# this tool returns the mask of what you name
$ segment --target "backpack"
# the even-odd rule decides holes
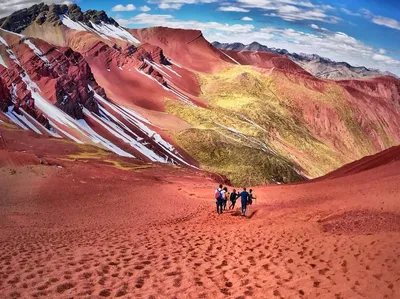
[[[215,195],[214,196],[216,200],[220,199],[221,198],[221,194],[219,190],[218,189],[215,191]]]

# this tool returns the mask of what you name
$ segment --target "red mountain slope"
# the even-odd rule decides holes
[[[373,170],[375,177],[381,173],[385,173],[386,176],[393,172],[399,174],[400,170],[399,166],[400,156],[400,145],[386,150],[374,155],[365,157],[360,160],[354,162],[344,166],[328,174],[320,179],[329,179],[347,176],[355,174],[369,170]],[[389,172],[389,167],[393,170]]]
[[[95,144],[119,154],[130,157],[136,156],[149,161],[165,162],[170,160],[176,163],[188,164],[181,154],[165,139],[158,134],[150,122],[137,113],[113,103],[108,98],[104,91],[97,83],[88,64],[79,53],[73,51],[69,48],[54,47],[41,40],[29,39],[2,31],[0,33],[2,37],[0,49],[6,65],[0,66],[0,74],[12,98],[12,105],[7,106],[10,102],[4,104],[7,117],[25,129],[30,129],[40,134],[45,134],[58,138],[68,138],[80,143],[90,143]],[[194,162],[186,155],[189,161]]]

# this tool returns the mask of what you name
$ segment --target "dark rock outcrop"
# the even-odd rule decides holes
[[[2,78],[0,78],[0,111],[6,112],[8,110],[8,106],[9,106],[12,104],[10,92]]]
[[[49,5],[42,3],[40,4],[36,4],[30,7],[15,12],[7,17],[0,19],[0,28],[2,28],[13,32],[20,33],[30,25],[35,22],[40,25],[47,23],[51,24],[54,26],[58,26],[62,25],[61,17],[65,15],[75,22],[81,22],[92,28],[91,22],[98,24],[104,23],[119,26],[119,24],[113,19],[107,16],[106,11],[89,10],[85,12],[82,12],[81,8],[75,4],[67,5],[61,5],[53,4]]]

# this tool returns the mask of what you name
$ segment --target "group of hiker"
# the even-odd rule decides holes
[[[246,215],[247,206],[252,204],[254,199],[256,199],[253,194],[253,190],[251,188],[248,193],[245,186],[241,192],[236,192],[236,188],[230,193],[227,187],[223,187],[223,185],[219,185],[219,187],[215,190],[215,194],[214,196],[216,201],[217,211],[218,214],[222,214],[224,209],[225,211],[228,206],[228,210],[234,209],[236,204],[237,199],[241,198],[241,208],[242,216]],[[228,201],[230,204],[228,205]]]

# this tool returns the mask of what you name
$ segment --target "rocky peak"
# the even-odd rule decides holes
[[[0,19],[0,27],[7,30],[19,33],[22,31],[39,17],[39,20],[43,20],[45,12],[49,10],[49,6],[43,3],[33,5],[29,8],[27,8],[13,12],[11,15]]]
[[[107,15],[104,10],[99,11],[95,10],[89,10],[83,13],[84,19],[83,21],[89,25],[90,21],[96,24],[100,24],[103,22],[107,24],[110,24],[115,26],[119,26],[119,24],[113,19],[107,16]]]
[[[0,28],[2,28],[13,32],[20,33],[30,25],[35,22],[40,25],[47,23],[55,25],[53,26],[58,26],[62,25],[60,16],[66,15],[72,20],[76,22],[81,22],[92,28],[91,22],[95,24],[101,24],[102,22],[116,26],[120,25],[113,19],[108,17],[105,11],[90,10],[83,12],[80,7],[75,4],[68,5],[62,4],[64,5],[53,4],[49,5],[42,3],[24,9],[14,12],[10,16],[0,19]]]

